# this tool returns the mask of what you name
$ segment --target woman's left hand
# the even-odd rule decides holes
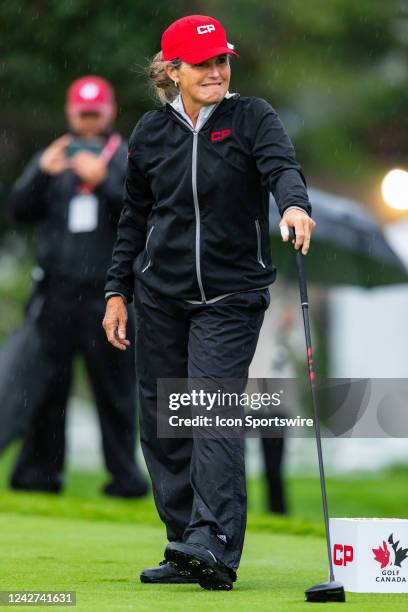
[[[283,241],[286,242],[289,240],[289,234],[290,228],[294,228],[295,232],[295,240],[291,240],[296,250],[302,249],[302,254],[307,255],[310,245],[311,235],[313,230],[316,225],[315,221],[305,212],[295,208],[286,210],[279,225]]]

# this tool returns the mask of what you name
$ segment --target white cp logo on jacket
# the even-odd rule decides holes
[[[197,30],[198,34],[204,34],[212,32],[210,31],[215,31],[215,27],[213,24],[209,24],[207,25],[202,25],[197,27]]]

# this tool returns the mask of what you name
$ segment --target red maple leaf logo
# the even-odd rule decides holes
[[[390,559],[390,552],[385,541],[383,541],[383,547],[380,546],[380,547],[376,549],[374,547],[372,550],[374,554],[375,560],[381,564],[381,569],[385,568],[388,564]]]

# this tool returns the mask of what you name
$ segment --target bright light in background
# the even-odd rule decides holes
[[[401,169],[393,169],[387,173],[382,182],[381,189],[383,198],[387,205],[395,209],[404,210],[408,210],[408,172]]]

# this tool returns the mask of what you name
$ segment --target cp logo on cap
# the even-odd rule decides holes
[[[96,98],[98,96],[99,92],[99,88],[97,84],[93,83],[87,83],[80,88],[79,94],[82,98],[88,100],[92,100]]]
[[[212,32],[210,31],[215,31],[215,27],[213,24],[209,24],[207,25],[202,25],[197,27],[197,30],[198,34],[204,34]]]

